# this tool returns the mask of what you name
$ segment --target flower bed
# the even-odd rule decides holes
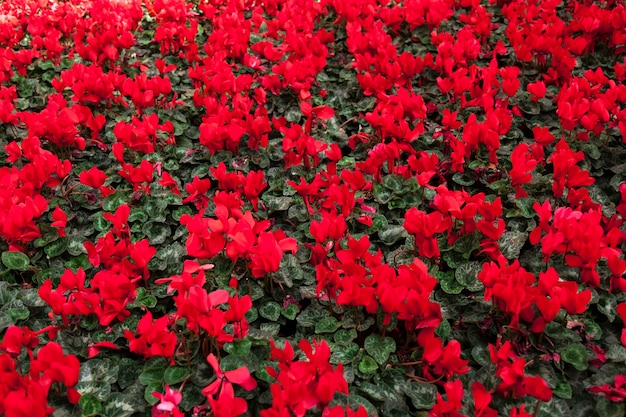
[[[626,393],[626,83],[626,9],[622,1],[427,0],[266,0],[9,0],[0,6],[0,415],[13,416],[286,416],[363,417],[624,416]]]

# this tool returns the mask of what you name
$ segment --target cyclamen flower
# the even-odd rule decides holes
[[[185,415],[178,409],[178,405],[182,400],[182,392],[171,389],[170,386],[166,384],[166,392],[163,394],[157,392],[153,392],[152,395],[158,399],[159,399],[159,403],[153,406],[151,413],[151,417],[182,417]]]
[[[175,333],[168,330],[168,326],[170,319],[167,315],[158,319],[153,322],[152,315],[149,310],[140,321],[137,326],[137,332],[140,337],[136,337],[133,332],[127,331],[124,334],[125,338],[129,340],[129,346],[131,351],[142,355],[146,358],[154,356],[162,356],[166,358],[172,358],[175,351],[177,340]]]

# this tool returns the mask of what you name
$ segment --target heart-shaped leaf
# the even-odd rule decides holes
[[[388,359],[390,355],[395,352],[396,348],[396,344],[395,340],[389,337],[382,338],[382,337],[376,334],[372,334],[367,337],[364,342],[364,347],[366,351],[378,364],[383,365]]]
[[[28,256],[21,252],[6,251],[2,253],[1,258],[3,264],[8,268],[14,270],[20,271],[24,271],[28,270],[30,263]]]
[[[561,359],[565,362],[571,364],[575,368],[580,371],[586,370],[588,367],[588,354],[587,350],[584,345],[577,343],[569,344],[561,353]]]

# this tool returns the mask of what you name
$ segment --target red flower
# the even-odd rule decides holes
[[[527,89],[527,91],[533,95],[531,99],[536,102],[537,100],[542,98],[545,97],[546,91],[546,87],[545,83],[541,81],[539,81],[532,83],[528,84]]]
[[[437,401],[427,416],[432,417],[466,417],[459,412],[462,406],[462,400],[464,391],[462,383],[459,379],[447,382],[443,385],[447,396],[447,400],[444,400],[441,394],[437,392]]]
[[[161,356],[167,358],[173,357],[175,351],[177,340],[175,333],[168,330],[170,319],[167,315],[158,319],[153,322],[152,315],[149,310],[138,323],[136,332],[141,336],[135,337],[134,333],[128,330],[124,332],[125,338],[129,340],[129,347],[132,352],[143,355],[146,359],[154,356]]]
[[[178,409],[178,405],[182,400],[182,392],[171,389],[169,385],[165,384],[166,391],[164,395],[158,392],[153,392],[152,395],[158,399],[159,403],[153,406],[151,414],[152,417],[184,417],[184,414]]]
[[[445,217],[440,212],[435,212],[428,214],[418,209],[413,207],[406,212],[404,226],[407,232],[415,236],[415,245],[418,250],[420,256],[431,258],[440,256],[439,246],[435,234],[445,232],[450,226],[450,219]]]
[[[252,378],[247,367],[243,367],[230,371],[223,372],[218,363],[217,358],[211,353],[206,359],[216,373],[216,380],[202,390],[202,394],[210,398],[217,393],[221,392],[226,388],[230,386],[232,390],[232,384],[236,384],[249,391],[255,389],[257,385],[256,380]]]
[[[67,215],[58,205],[53,211],[52,215],[54,222],[50,223],[52,227],[56,227],[58,228],[57,232],[60,237],[67,236],[64,230],[67,224]]]
[[[96,166],[92,166],[89,170],[81,172],[79,175],[79,179],[81,183],[88,186],[96,189],[102,187],[107,177],[104,171],[100,170]]]
[[[263,232],[259,236],[256,246],[251,250],[250,261],[250,268],[253,276],[258,277],[262,277],[269,273],[278,271],[284,251],[291,251],[293,255],[297,250],[296,240],[292,238],[281,237],[279,233]],[[276,238],[278,233],[279,240]]]

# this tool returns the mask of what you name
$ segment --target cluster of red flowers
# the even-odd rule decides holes
[[[217,348],[247,336],[252,297],[239,295],[234,277],[230,289],[207,290],[209,263],[218,256],[245,263],[252,277],[273,279],[286,253],[295,254],[302,245],[310,249],[318,299],[338,305],[340,314],[352,308],[368,315],[381,314],[383,328],[399,322],[419,351],[422,376],[442,387],[430,416],[459,416],[465,391],[459,376],[470,371],[459,342],[438,337],[435,329],[443,322],[442,308],[432,297],[438,281],[428,267],[441,262],[442,253],[466,237],[478,236],[482,256],[489,260],[478,275],[485,295],[516,331],[525,326],[539,334],[562,312],[572,315],[584,314],[594,291],[626,292],[624,252],[626,211],[626,184],[618,184],[620,200],[610,214],[589,195],[595,180],[578,145],[593,143],[613,129],[626,138],[626,61],[614,63],[612,75],[601,68],[578,73],[578,61],[596,49],[618,56],[626,49],[626,8],[618,1],[573,1],[560,7],[560,0],[523,1],[495,0],[506,22],[506,43],[491,36],[498,28],[486,5],[477,0],[402,1],[288,0],[199,1],[173,0],[16,0],[0,4],[0,123],[17,132],[5,147],[7,166],[0,167],[0,237],[10,252],[32,253],[30,244],[42,235],[42,223],[62,238],[72,220],[50,195],[67,198],[77,186],[90,205],[114,193],[115,180],[133,187],[133,200],[102,216],[112,227],[96,240],[83,243],[88,262],[97,270],[88,277],[84,269],[66,269],[55,288],[50,278],[37,291],[50,308],[55,328],[66,327],[94,313],[103,328],[126,320],[140,284],[150,285],[150,262],[158,252],[148,239],[132,239],[129,224],[131,205],[161,187],[197,209],[179,217],[187,232],[186,260],[180,274],[154,281],[167,285],[177,311],[156,318],[147,310],[134,331],[125,331],[129,350],[146,358],[159,356],[174,360],[180,342],[174,326],[181,319],[196,336],[208,336]],[[269,188],[263,171],[246,172],[222,163],[184,183],[149,155],[176,144],[177,125],[156,112],[193,108],[197,132],[183,132],[203,148],[188,149],[185,159],[200,151],[269,150],[270,138],[279,139],[284,169],[299,168],[311,175],[287,183],[303,201],[311,218],[309,243],[301,244],[267,220],[262,194]],[[77,403],[78,360],[52,341],[40,348],[37,332],[13,326],[5,331],[0,348],[0,415],[50,415],[47,398],[52,385],[64,385],[70,402]],[[325,341],[298,343],[307,360],[297,361],[290,343],[270,353],[279,365],[270,368],[272,405],[261,413],[265,417],[302,416],[316,407],[324,417],[365,416],[367,411],[328,406],[336,392],[349,393],[342,365],[329,365],[330,349]],[[552,266],[537,276],[503,255],[499,242],[507,229],[502,198],[453,189],[446,178],[469,170],[489,185],[499,181],[516,198],[527,197],[540,173],[551,181],[553,200],[532,205],[539,220],[528,241],[540,247],[546,263],[560,256],[566,265],[579,271],[580,283],[563,279]],[[368,236],[351,232],[372,227],[378,209],[369,201],[384,175],[417,183],[423,193],[418,206],[404,211],[402,228],[412,237],[416,256],[408,264],[390,266]],[[542,377],[525,375],[526,359],[515,354],[512,342],[499,343],[489,349],[499,382],[491,391],[478,382],[471,386],[476,416],[493,417],[492,395],[550,401],[553,394]],[[365,127],[346,139],[347,148],[326,141],[317,133],[344,109],[324,104],[329,94],[319,83],[330,58],[343,60],[342,76],[354,77],[363,97],[373,100],[370,109],[354,118]],[[253,391],[257,383],[246,367],[224,372],[213,354],[206,357],[217,378],[202,391],[214,416],[234,417],[247,411],[246,400],[235,396],[234,384]],[[31,94],[20,83],[36,67],[49,64],[58,66],[58,76],[48,82],[52,92],[35,112],[23,103]],[[95,165],[79,173],[72,185],[72,154],[92,149],[111,153],[115,163],[113,179]],[[136,36],[143,28],[144,7],[155,27],[153,39],[162,55],[151,65],[135,59]],[[526,125],[522,100],[555,110],[561,126],[559,141],[552,126]],[[180,416],[181,393],[168,386],[153,409],[154,416]],[[588,388],[612,401],[624,401],[626,380],[618,375],[612,383]],[[502,161],[502,139],[525,128],[533,137],[512,147],[509,161]],[[186,67],[190,89],[183,102],[174,91],[172,82]],[[294,113],[276,117],[272,99],[281,96],[292,98]],[[420,54],[401,50],[398,40],[409,28]],[[348,148],[368,155],[351,166],[341,163]],[[469,160],[485,162],[497,172],[485,180]],[[428,132],[441,151],[426,151],[419,140]],[[30,361],[28,373],[21,373],[18,359],[24,349]],[[542,73],[531,81],[521,74],[524,64]],[[337,32],[318,27],[332,13]],[[110,342],[92,345],[89,357],[103,347],[120,349]],[[626,302],[616,306],[617,317],[626,322]],[[114,121],[108,111],[123,108],[123,116]],[[510,416],[529,416],[523,408],[511,410]],[[453,17],[464,25],[451,27]],[[620,339],[626,347],[626,328]]]
[[[38,349],[40,342],[38,335],[48,330],[54,333],[54,329],[43,329],[36,333],[25,327],[11,326],[5,332],[0,348],[0,413],[8,417],[44,417],[54,410],[48,406],[47,398],[52,386],[58,383],[65,386],[68,400],[75,405],[81,396],[74,387],[78,383],[80,363],[74,355],[65,355],[60,345],[54,342],[50,342]],[[26,359],[20,359],[23,349],[27,354],[29,369],[28,373],[22,374],[21,370],[26,364],[21,362]]]

